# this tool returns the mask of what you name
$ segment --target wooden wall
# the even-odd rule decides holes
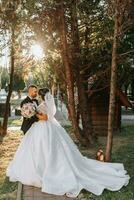
[[[91,117],[92,121],[93,129],[94,134],[101,135],[107,135],[108,127],[108,117],[109,101],[109,97],[107,93],[101,93],[103,94],[95,95],[90,99],[89,98],[89,102]],[[114,128],[115,130],[120,129],[121,123],[121,105],[119,100],[117,98],[116,102],[115,117],[115,121],[114,119],[115,124]]]

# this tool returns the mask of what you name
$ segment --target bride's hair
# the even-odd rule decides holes
[[[39,89],[38,93],[44,101],[45,97],[45,96],[48,91],[49,93],[49,89],[47,88],[42,88],[40,89]]]

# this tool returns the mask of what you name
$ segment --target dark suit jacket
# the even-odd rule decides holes
[[[34,117],[28,118],[23,117],[23,121],[22,124],[21,129],[23,132],[25,134],[34,122],[38,121],[38,118],[36,116],[32,116]],[[28,96],[22,101],[20,106],[21,106],[22,108],[23,104],[29,103],[33,103],[34,100],[38,106],[38,101],[35,99],[32,101]]]

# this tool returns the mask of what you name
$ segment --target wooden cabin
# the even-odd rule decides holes
[[[108,127],[108,119],[109,101],[109,95],[110,91],[109,87],[105,87],[104,89],[93,91],[94,90],[89,90],[89,96],[88,100],[89,106],[89,112],[91,113],[91,117],[93,128],[93,130],[94,134],[99,135],[107,135]],[[121,129],[121,106],[130,107],[132,107],[132,105],[129,101],[127,97],[120,89],[116,89],[116,98],[115,113],[114,128],[115,132]]]

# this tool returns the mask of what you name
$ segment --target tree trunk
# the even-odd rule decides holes
[[[59,10],[60,16],[60,36],[62,47],[62,57],[65,69],[65,73],[67,82],[67,87],[68,105],[71,118],[72,124],[76,138],[84,144],[85,144],[85,139],[81,136],[78,124],[77,125],[77,120],[75,108],[74,93],[74,88],[73,73],[70,65],[68,53],[68,47],[66,35],[67,35],[66,30],[66,26],[64,13],[64,9],[62,5],[61,5]]]
[[[106,161],[110,161],[112,149],[113,135],[114,126],[114,122],[115,108],[116,90],[117,68],[117,47],[118,27],[119,29],[118,20],[118,10],[117,8],[118,4],[116,1],[115,19],[114,33],[113,44],[112,57],[111,70],[111,74],[110,91],[109,109],[108,122],[108,134],[107,138],[106,153]]]
[[[79,110],[80,111],[81,119],[82,117],[83,132],[85,135],[85,136],[89,141],[89,143],[93,143],[92,127],[91,120],[88,110],[89,105],[88,104],[86,93],[84,86],[84,82],[82,74],[80,74],[80,70],[82,66],[81,58],[80,57],[81,55],[79,33],[78,27],[77,10],[76,11],[77,1],[75,0],[72,1],[71,12],[71,19],[72,23],[71,24],[72,32],[73,50],[73,63],[75,71],[76,84],[78,89]]]
[[[131,92],[132,100],[134,100],[134,79],[132,79],[131,86]],[[133,73],[134,75],[134,72]]]
[[[3,135],[6,135],[7,131],[8,118],[9,114],[10,104],[10,100],[12,92],[13,84],[14,68],[14,45],[15,41],[14,43],[15,38],[13,37],[15,37],[14,32],[14,28],[12,25],[11,32],[11,63],[10,76],[10,80],[9,89],[6,101],[6,107],[4,116],[3,125]]]

